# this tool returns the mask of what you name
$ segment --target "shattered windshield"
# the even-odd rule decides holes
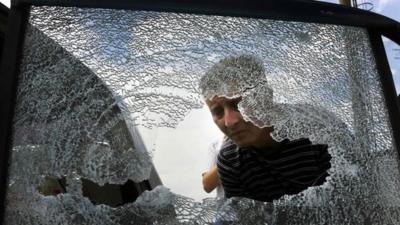
[[[246,18],[122,10],[49,7],[32,7],[25,38],[13,128],[13,141],[5,222],[10,224],[217,224],[224,221],[233,224],[342,224],[397,224],[400,205],[398,158],[393,145],[391,129],[367,34],[363,28]],[[204,178],[213,168],[219,177],[218,187],[210,195]]]

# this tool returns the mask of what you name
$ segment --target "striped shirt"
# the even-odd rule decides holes
[[[275,151],[267,156],[261,155],[255,148],[249,147],[242,148],[235,145],[233,141],[229,140],[222,145],[217,162],[219,176],[225,192],[225,196],[229,198],[234,196],[250,198],[261,201],[270,201],[277,199],[286,194],[296,194],[306,189],[311,186],[321,185],[325,180],[328,175],[327,171],[330,167],[330,156],[327,150],[328,145],[317,144],[313,144],[307,139],[300,139],[292,141],[286,140],[281,142],[279,148]]]

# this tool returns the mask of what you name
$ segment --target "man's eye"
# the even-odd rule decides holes
[[[233,103],[235,104],[231,104],[233,105],[231,106],[233,110],[234,109],[236,111],[238,111],[238,103]]]
[[[223,108],[218,107],[212,110],[212,115],[217,118],[219,118],[223,117],[224,113],[224,112]]]
[[[238,105],[241,99],[240,99],[238,100],[237,100],[230,102],[229,107],[234,110],[237,111],[238,111]]]

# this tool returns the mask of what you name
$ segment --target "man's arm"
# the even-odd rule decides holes
[[[215,164],[210,170],[202,174],[202,178],[203,188],[207,193],[209,193],[215,189],[220,183],[219,177],[217,171],[217,167]]]

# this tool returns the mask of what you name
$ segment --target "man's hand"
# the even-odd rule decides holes
[[[208,193],[212,192],[220,183],[219,177],[217,171],[217,166],[215,165],[208,171],[203,173],[202,176],[203,189]]]

